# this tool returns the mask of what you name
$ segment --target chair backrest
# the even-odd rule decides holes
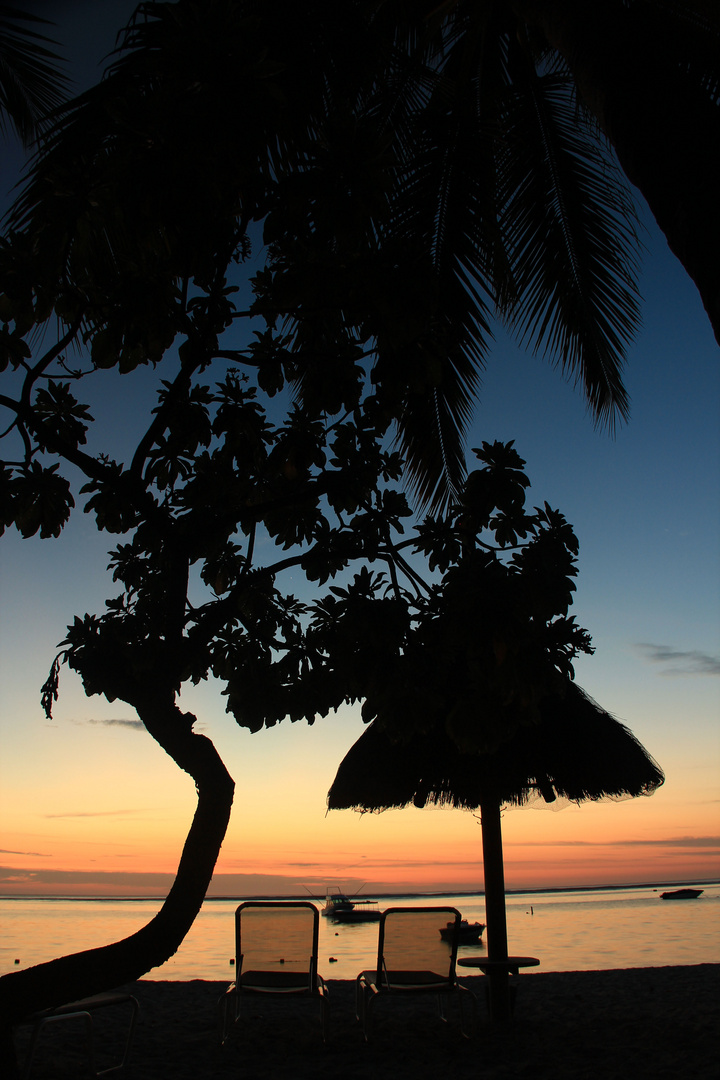
[[[384,911],[380,919],[376,978],[378,987],[386,981],[385,973],[389,971],[419,971],[432,972],[450,982],[454,982],[460,920],[460,911],[451,907],[394,907]],[[444,941],[439,933],[449,922],[455,924],[456,931],[450,942]]]
[[[308,901],[287,902],[281,901],[245,901],[237,907],[235,917],[236,939],[236,961],[238,972],[250,970],[297,972],[307,972],[311,980],[317,970],[319,915],[317,907]]]

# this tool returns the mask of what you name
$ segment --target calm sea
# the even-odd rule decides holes
[[[591,970],[720,962],[720,884],[711,884],[696,901],[662,901],[657,890],[648,887],[511,894],[507,899],[508,938],[511,953],[536,956],[542,961],[537,971]],[[159,900],[0,899],[0,975],[62,955],[118,940],[143,926],[159,908]],[[229,962],[234,955],[234,913],[238,899],[207,900],[192,929],[175,957],[146,976],[151,979],[180,980],[200,979],[217,980],[231,979],[234,969]],[[351,979],[375,960],[377,944],[377,923],[341,926],[321,917],[320,972],[327,978]],[[485,922],[483,897],[450,895],[428,898],[396,896],[379,900],[379,908],[394,906],[450,905],[458,908],[467,920]],[[460,955],[485,952],[484,935],[481,945],[461,947]]]

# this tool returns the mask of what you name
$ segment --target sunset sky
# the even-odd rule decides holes
[[[531,504],[546,500],[566,514],[581,541],[575,615],[591,632],[597,652],[576,664],[577,681],[601,704],[628,725],[665,770],[666,784],[650,798],[560,810],[514,809],[504,815],[506,880],[509,889],[704,880],[720,877],[720,355],[695,289],[649,220],[643,274],[644,326],[629,354],[626,379],[633,416],[614,436],[594,428],[578,392],[541,360],[523,355],[499,336],[487,369],[469,448],[483,440],[514,439],[532,480]],[[128,706],[85,697],[78,678],[64,670],[54,720],[46,721],[40,708],[40,687],[73,615],[101,611],[114,588],[105,569],[112,538],[97,534],[91,518],[77,511],[59,540],[21,539],[13,529],[0,542],[0,895],[138,895],[165,891],[178,859],[196,802],[193,786],[144,730]],[[374,891],[470,891],[483,887],[479,822],[471,813],[448,810],[408,810],[361,816],[349,811],[326,814],[325,797],[340,759],[362,730],[359,709],[348,709],[310,726],[286,723],[252,736],[226,715],[218,686],[208,684],[184,692],[181,705],[199,716],[199,728],[213,739],[237,785],[233,817],[210,892],[236,894],[323,892],[331,883]],[[86,0],[69,5],[47,1],[33,6],[60,20],[70,55],[82,59],[80,79],[113,44],[114,30],[134,4]],[[118,443],[145,423],[137,383],[108,374],[93,412]],[[5,193],[15,179],[6,156],[0,181]]]

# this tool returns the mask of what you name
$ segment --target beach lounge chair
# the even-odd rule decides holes
[[[33,1025],[29,1048],[22,1073],[25,1080],[30,1077],[33,1063],[41,1035],[48,1026],[60,1023],[79,1023],[84,1034],[85,1046],[90,1076],[100,1077],[122,1073],[126,1066],[132,1043],[139,1006],[136,998],[131,994],[119,991],[98,994],[28,1016],[22,1023]],[[97,1011],[116,1006],[129,1006],[129,1024],[120,1061],[114,1065],[98,1070],[96,1066],[95,1055],[94,1023],[93,1018]]]
[[[220,1039],[225,1042],[239,1017],[242,997],[251,994],[286,996],[305,996],[320,1003],[323,1041],[326,1036],[328,990],[317,970],[319,923],[319,910],[309,901],[288,902],[278,901],[247,901],[238,906],[235,916],[236,944],[236,978],[219,1001],[221,1020]]]
[[[474,1018],[476,1006],[474,995],[457,981],[456,962],[461,915],[456,909],[449,907],[395,907],[383,912],[379,926],[377,962],[374,969],[360,972],[356,980],[356,1014],[362,1025],[365,1039],[369,1041],[373,1006],[381,997],[390,1000],[403,996],[422,994],[436,994],[441,1019],[445,1020],[444,999],[451,994],[457,994],[462,1034],[467,1036],[462,999],[469,1000]],[[454,923],[455,931],[450,941],[443,940],[439,931],[450,922]]]

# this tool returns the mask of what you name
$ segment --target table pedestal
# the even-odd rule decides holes
[[[520,968],[539,966],[540,962],[539,958],[524,956],[511,956],[501,959],[491,959],[486,956],[471,956],[458,959],[457,966],[467,968],[478,968],[492,977],[492,972],[518,976]],[[504,1009],[497,1009],[497,1002],[494,1008],[492,994],[487,998],[491,1017],[494,1020],[504,1020],[512,1013],[514,1002],[516,987],[508,985],[509,1006]]]

